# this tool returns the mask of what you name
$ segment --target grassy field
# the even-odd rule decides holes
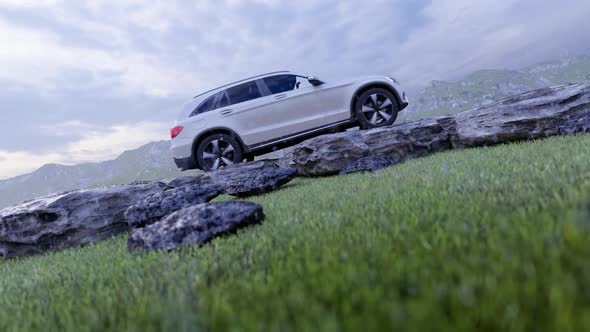
[[[202,248],[187,248],[171,253],[127,254],[124,235],[89,247],[38,257],[0,262],[0,331],[58,330],[63,331],[105,330],[142,331],[318,331],[590,331],[590,135],[479,149],[451,152],[408,162],[376,173],[317,179],[298,179],[280,191],[251,199],[263,205],[268,218],[263,225],[244,230],[238,235],[217,240]]]

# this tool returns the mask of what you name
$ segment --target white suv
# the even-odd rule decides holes
[[[384,76],[372,76],[334,83],[325,83],[314,77],[301,76],[287,72],[275,72],[250,78],[217,88],[197,96],[185,104],[180,117],[171,131],[173,158],[180,169],[185,170],[198,168],[207,171],[241,162],[275,150],[296,144],[308,138],[329,132],[342,131],[355,126],[365,129],[391,125],[395,122],[398,112],[407,107],[408,101],[406,94],[395,78]]]

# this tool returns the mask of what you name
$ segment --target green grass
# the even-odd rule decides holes
[[[187,248],[171,253],[128,254],[124,235],[95,245],[44,256],[0,262],[0,331],[56,330],[63,331],[101,330],[240,331],[396,331],[590,331],[590,136],[578,136],[441,154],[409,162],[375,173],[316,179],[298,179],[280,191],[251,199],[263,205],[268,218],[263,225],[247,229],[234,236],[219,239],[202,248]]]

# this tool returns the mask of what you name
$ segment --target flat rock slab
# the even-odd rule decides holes
[[[511,142],[529,140],[560,135],[569,135],[590,132],[590,82],[535,90],[516,96],[476,109],[458,114],[455,118],[456,126],[456,136],[452,144],[457,148],[486,146]]]
[[[390,159],[394,164],[407,159],[420,157],[437,152],[452,149],[451,139],[455,131],[455,123],[453,117],[440,117],[438,118],[426,119],[391,127],[387,127],[366,131],[353,131],[321,136],[304,142],[295,148],[293,155],[299,174],[305,176],[324,176],[337,174],[350,165],[358,160],[374,156],[378,156]]]
[[[129,225],[134,228],[143,227],[158,221],[162,218],[179,210],[187,207],[208,202],[223,193],[224,187],[220,185],[208,183],[206,184],[193,184],[169,189],[150,196],[139,202],[139,203],[128,208],[125,213],[125,217]],[[184,184],[193,182],[185,182],[183,178],[181,182]]]
[[[170,187],[175,188],[180,187],[184,187],[198,185],[202,186],[212,184],[211,178],[204,173],[199,175],[191,176],[183,176],[165,180],[161,181]]]
[[[223,186],[226,194],[241,198],[246,197],[264,194],[275,190],[289,182],[297,176],[297,170],[293,168],[280,167],[275,161],[257,161],[254,162],[239,164],[224,168],[209,174],[213,182]]]
[[[394,159],[384,156],[369,156],[357,160],[350,163],[341,170],[340,173],[342,175],[355,173],[359,173],[370,172],[380,170],[388,167],[396,163]]]
[[[369,166],[367,161],[376,164],[367,157],[376,156],[387,158],[394,164],[407,160],[447,150],[473,147],[488,146],[518,141],[530,140],[559,135],[570,135],[590,132],[590,82],[586,82],[537,90],[533,91],[452,116],[427,119],[366,131],[355,131],[321,136],[302,143],[293,150],[293,161],[302,176],[323,176],[336,174],[343,172],[365,171]]]
[[[235,233],[239,229],[247,226],[261,223],[264,219],[263,207],[255,203],[240,201],[208,203],[182,209],[170,215],[163,220],[143,228],[133,230],[128,239],[128,251],[145,250],[172,250],[181,246],[196,245],[200,246],[219,236]]]
[[[75,191],[41,198],[0,210],[0,257],[6,258],[39,254],[71,247],[92,243],[126,231],[128,227],[123,214],[127,208],[146,197],[162,191],[167,187],[163,183],[153,182],[110,187],[92,190]]]

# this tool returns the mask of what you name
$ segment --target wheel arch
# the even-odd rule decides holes
[[[379,88],[384,89],[388,91],[394,95],[399,106],[401,107],[401,97],[396,89],[390,85],[386,83],[382,82],[370,82],[358,88],[353,95],[351,100],[350,107],[351,119],[356,120],[355,109],[354,109],[358,99],[358,97],[367,91],[374,88]]]
[[[194,140],[192,146],[192,157],[195,162],[197,162],[196,154],[196,150],[197,150],[200,143],[206,138],[212,135],[217,134],[225,134],[233,137],[238,143],[242,149],[243,153],[246,154],[249,152],[246,146],[239,135],[234,131],[228,128],[224,127],[215,127],[206,130],[198,135]]]

